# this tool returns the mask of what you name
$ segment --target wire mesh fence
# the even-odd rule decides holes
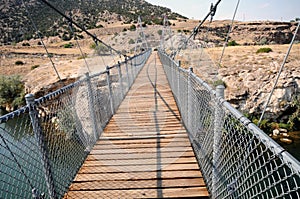
[[[189,133],[190,139],[198,160],[199,166],[205,179],[207,186],[212,198],[300,198],[300,163],[260,129],[222,98],[222,93],[217,91],[225,88],[219,87],[215,91],[206,83],[191,71],[180,68],[180,64],[171,59],[166,53],[158,52],[163,65],[184,123]]]
[[[106,125],[120,104],[133,83],[136,77],[150,55],[150,50],[143,53],[127,59],[123,62],[107,68],[106,71],[89,76],[88,73],[81,79],[56,91],[38,99],[34,99],[33,95],[26,95],[27,106],[4,116],[0,117],[0,198],[62,198],[85,159],[91,149],[101,134],[102,130]]]

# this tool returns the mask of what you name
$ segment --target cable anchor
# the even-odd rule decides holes
[[[216,12],[217,6],[214,6],[212,2],[211,4],[210,11],[211,18],[210,22],[212,22],[213,18],[214,17]]]

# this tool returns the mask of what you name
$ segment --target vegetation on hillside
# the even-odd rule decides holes
[[[25,103],[24,97],[25,95],[24,85],[19,76],[5,76],[1,75],[0,78],[0,108],[9,110],[17,108],[24,105]]]
[[[272,49],[268,47],[263,47],[265,48],[261,48],[256,51],[256,53],[267,53],[272,52]]]
[[[62,1],[56,0],[52,0],[51,4],[67,15],[72,17],[72,19],[82,26],[88,29],[104,27],[101,23],[113,23],[117,20],[128,24],[137,22],[138,16],[140,16],[145,24],[162,24],[163,16],[165,13],[169,19],[186,18],[176,13],[172,13],[170,9],[153,5],[143,0],[112,0],[108,1],[102,0],[89,0],[85,1],[77,0],[68,0]],[[1,2],[2,8],[0,11],[0,43],[8,44],[20,42],[20,41],[38,37],[37,33],[35,32],[24,6],[21,1],[15,0]],[[73,31],[70,30],[69,23],[53,10],[40,1],[34,0],[29,2],[25,1],[32,18],[41,34],[43,37],[58,36],[67,42],[76,35],[80,38],[80,30],[74,26],[72,27]]]

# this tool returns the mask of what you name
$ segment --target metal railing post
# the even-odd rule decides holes
[[[139,57],[138,56],[134,58],[134,79],[135,79],[137,72],[137,60]]]
[[[171,74],[171,85],[169,86],[173,87],[174,81],[174,74],[172,74],[176,71],[173,69],[175,69],[173,64],[171,63],[173,63],[171,59],[169,59],[169,67]]]
[[[56,199],[56,193],[54,184],[54,180],[52,174],[50,162],[49,158],[49,154],[47,146],[45,142],[45,138],[43,134],[41,125],[39,120],[38,113],[37,108],[36,110],[34,95],[32,94],[28,94],[25,96],[26,102],[27,106],[28,105],[29,109],[29,113],[35,137],[36,140],[38,144],[38,148],[40,152],[42,165],[43,165],[43,169],[45,177],[49,195],[51,199]]]
[[[187,93],[188,91],[187,100],[187,127],[190,132],[191,130],[191,118],[192,112],[191,114],[192,108],[191,110],[192,100],[192,79],[191,81],[193,71],[193,67],[189,67],[188,80],[188,84]]]
[[[179,97],[180,93],[180,74],[181,62],[179,59],[178,64],[178,68],[177,66],[178,74],[178,78],[177,76],[178,80],[178,83],[177,88],[178,86],[177,91],[178,89],[177,94],[177,98],[180,105],[181,100],[180,102],[180,95]]]
[[[97,140],[99,135],[98,130],[98,126],[97,124],[95,111],[94,94],[92,88],[90,77],[88,72],[86,73],[85,73],[87,81],[88,96],[89,110],[91,119],[93,124],[92,125],[95,141]]]
[[[111,109],[112,115],[114,115],[114,102],[112,88],[110,78],[110,70],[108,65],[106,68],[107,80],[107,82],[109,94]]]
[[[131,85],[133,83],[134,79],[134,74],[133,70],[134,70],[133,60],[131,60],[135,58],[132,58],[130,61],[131,66],[130,70],[131,74]]]
[[[223,119],[223,110],[220,108],[219,103],[219,98],[224,98],[224,92],[225,88],[224,85],[218,85],[216,88],[215,110],[214,125],[213,147],[213,161],[212,159],[213,167],[212,186],[212,198],[216,198],[217,185],[220,180],[219,178],[218,165],[219,151],[219,147],[221,136]]]
[[[127,87],[126,91],[127,93],[130,87],[130,79],[128,67],[128,61],[126,56],[125,58],[125,66],[127,77]]]
[[[118,68],[119,82],[121,90],[121,99],[123,99],[124,95],[124,91],[122,79],[123,79],[122,74],[121,68],[121,64],[118,60],[118,64],[117,68]]]

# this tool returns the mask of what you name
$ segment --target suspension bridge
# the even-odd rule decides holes
[[[26,95],[26,106],[8,114],[0,117],[0,198],[166,198],[300,198],[300,163],[241,113],[230,105],[224,98],[224,86],[220,85],[213,88],[194,73],[192,67],[188,70],[182,68],[180,62],[174,59],[176,55],[189,44],[189,39],[196,35],[201,23],[182,46],[168,54],[162,47],[157,51],[152,52],[145,43],[139,45],[134,56],[124,56],[125,60],[111,66],[107,66],[106,70],[94,74],[88,73],[75,82],[37,99],[31,94]],[[206,18],[215,14],[219,0]],[[103,42],[83,28],[97,42]],[[139,31],[140,40],[145,41],[145,35]],[[110,51],[120,52],[106,44]],[[71,18],[65,17],[74,24]]]

